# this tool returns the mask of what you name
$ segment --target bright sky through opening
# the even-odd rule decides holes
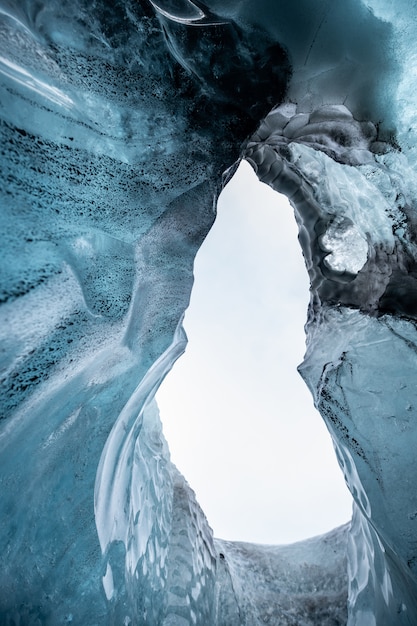
[[[198,254],[195,265],[195,283],[184,323],[189,342],[185,355],[180,358],[158,392],[157,399],[172,459],[194,490],[216,536],[227,539],[265,543],[287,543],[325,532],[349,520],[351,515],[351,498],[336,460],[330,437],[296,368],[302,360],[305,349],[303,328],[308,304],[308,279],[298,241],[295,219],[287,199],[258,181],[250,166],[243,161],[237,173],[220,196],[216,222]]]

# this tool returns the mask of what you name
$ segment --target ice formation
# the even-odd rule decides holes
[[[417,623],[417,523],[416,460],[417,270],[415,70],[417,14],[412,0],[407,0],[293,0],[97,0],[0,0],[1,151],[2,181],[1,229],[2,271],[1,289],[2,375],[0,450],[1,471],[0,625],[222,625],[289,624],[412,625]],[[154,399],[156,390],[186,345],[181,323],[193,283],[193,258],[214,220],[216,196],[241,157],[247,158],[261,180],[291,198],[312,290],[307,322],[307,353],[300,370],[331,433],[340,465],[355,501],[352,524],[324,536],[286,547],[257,546],[216,540],[187,483],[171,464]]]

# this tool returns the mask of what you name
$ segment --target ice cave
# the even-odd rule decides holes
[[[189,626],[337,626],[415,626],[417,622],[417,427],[412,424],[417,415],[417,174],[417,3],[407,0],[271,0],[0,0],[1,220],[1,252],[0,571],[0,626]],[[217,539],[186,480],[171,462],[154,395],[187,344],[182,322],[191,295],[194,257],[214,222],[218,195],[244,158],[262,182],[290,198],[310,284],[310,300],[305,324],[306,352],[300,372],[329,431],[340,467],[355,503],[351,522],[325,535],[281,547]]]

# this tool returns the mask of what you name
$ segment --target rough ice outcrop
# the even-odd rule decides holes
[[[411,625],[417,622],[417,524],[415,396],[417,285],[414,68],[417,16],[412,2],[375,0],[315,0],[240,2],[233,0],[126,0],[91,2],[84,0],[0,0],[1,233],[1,355],[0,488],[0,623],[5,625],[110,624],[178,625],[289,624]],[[289,547],[250,546],[216,540],[188,485],[171,464],[154,400],[155,391],[187,344],[180,322],[190,296],[194,255],[214,221],[216,196],[242,156],[248,159],[261,180],[289,197],[294,207],[311,287],[306,356],[300,370],[328,427],[355,506],[351,527]]]

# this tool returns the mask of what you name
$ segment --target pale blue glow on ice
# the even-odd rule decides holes
[[[411,0],[257,0],[99,0],[0,0],[0,132],[1,140],[0,425],[0,626],[56,626],[71,622],[77,626],[247,626],[295,624],[310,626],[415,626],[417,622],[417,392],[417,129],[416,105],[417,13]],[[237,195],[230,186],[211,234],[222,176],[243,156],[261,182],[288,198],[295,213],[311,291],[307,316],[307,286],[291,210],[275,196],[273,210],[246,186]],[[208,522],[224,537],[283,542],[322,531],[349,518],[349,508],[333,521],[326,508],[337,499],[334,481],[339,476],[341,495],[345,478],[354,502],[352,522],[315,538],[282,547],[215,539]],[[186,315],[192,362],[182,388],[170,371],[187,346],[182,321],[190,300],[195,256],[207,235],[208,265],[201,264],[193,297],[207,317]],[[181,408],[174,417],[164,416],[169,442],[165,440],[154,395],[168,374]],[[325,426],[313,411],[305,386],[293,387],[297,364]],[[321,460],[334,458],[325,427],[332,438],[341,474],[325,469]],[[197,458],[180,461],[174,438],[180,437],[182,447],[197,449]],[[198,498],[170,460],[171,439],[174,457],[198,493]],[[204,480],[215,488],[215,504],[205,500]],[[320,427],[328,444],[325,452],[317,438]],[[307,318],[305,357],[302,327]],[[218,522],[216,506],[226,515]]]

